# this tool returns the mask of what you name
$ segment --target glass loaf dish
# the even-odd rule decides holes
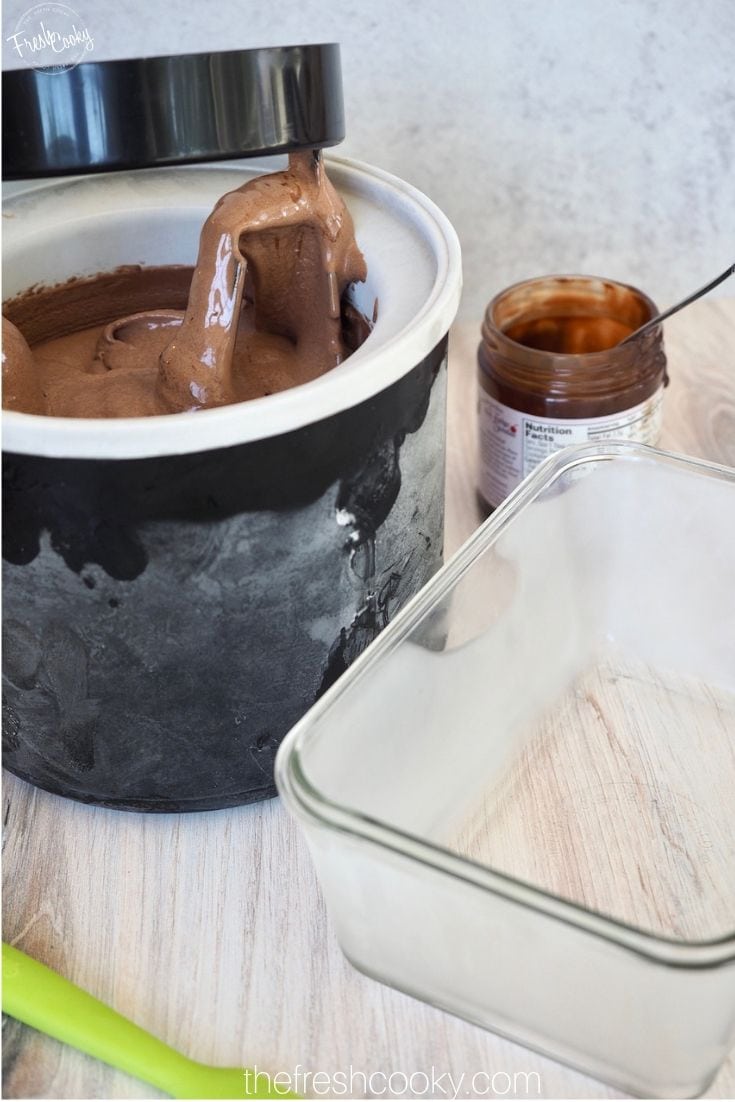
[[[645,1097],[690,1097],[706,1089],[729,1050],[735,1027],[735,471],[637,445],[605,442],[560,451],[529,476],[288,735],[277,757],[277,787],[303,826],[343,951],[358,969],[389,984]]]

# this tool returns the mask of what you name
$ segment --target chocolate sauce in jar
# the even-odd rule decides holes
[[[482,328],[482,340],[478,349],[480,466],[478,492],[490,509],[495,507],[548,455],[569,444],[613,438],[656,444],[660,429],[662,393],[668,381],[662,334],[660,327],[625,345],[622,341],[658,312],[653,302],[637,288],[607,280],[578,276],[551,276],[519,283],[498,294],[488,305]]]

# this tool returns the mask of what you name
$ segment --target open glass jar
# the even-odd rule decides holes
[[[656,444],[660,430],[663,390],[668,381],[661,326],[628,343],[620,343],[658,312],[650,298],[632,286],[600,278],[580,276],[548,276],[519,283],[501,292],[487,306],[478,353],[479,379],[479,493],[489,507],[494,508],[548,455],[567,445],[612,438]]]

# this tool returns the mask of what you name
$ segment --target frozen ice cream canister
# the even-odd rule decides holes
[[[280,739],[439,567],[442,555],[445,400],[447,333],[458,306],[461,278],[459,243],[449,221],[424,195],[378,168],[330,157],[328,175],[347,203],[368,267],[367,281],[353,288],[354,305],[377,322],[365,343],[338,367],[313,381],[265,398],[209,410],[141,418],[66,418],[4,412],[4,762],[14,773],[52,792],[112,807],[153,811],[203,810],[254,801],[274,794],[272,763]],[[274,166],[249,160],[246,165],[166,168],[83,177],[19,191],[5,203],[4,296],[127,265],[192,264],[202,223],[219,196]]]

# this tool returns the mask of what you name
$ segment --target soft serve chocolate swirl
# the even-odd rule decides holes
[[[5,304],[3,323],[3,405],[9,409],[60,416],[93,417],[143,416],[220,406],[275,392],[313,379],[336,367],[365,336],[367,328],[344,302],[347,287],[366,278],[366,263],[355,241],[352,218],[327,176],[319,156],[304,153],[291,155],[288,170],[253,179],[220,199],[202,228],[198,258],[193,273],[186,268],[130,269],[27,293]]]

